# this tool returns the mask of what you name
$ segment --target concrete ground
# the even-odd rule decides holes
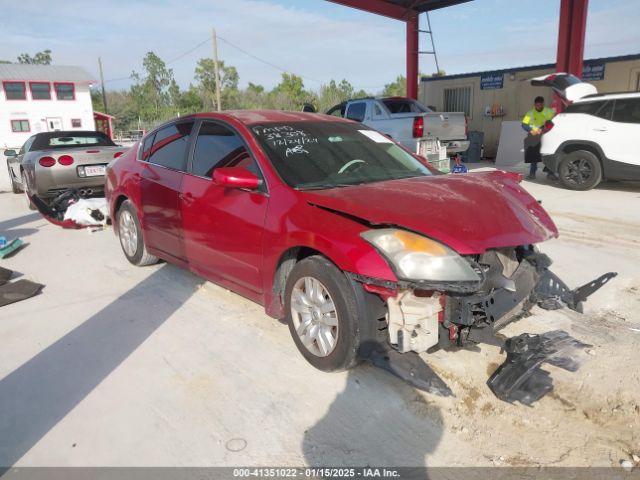
[[[542,202],[559,226],[561,237],[542,246],[555,261],[554,270],[574,287],[613,269],[620,275],[591,298],[584,316],[568,311],[545,312],[536,308],[533,316],[507,328],[509,335],[561,328],[592,345],[579,372],[571,374],[550,366],[556,389],[531,408],[499,402],[485,386],[486,378],[505,359],[496,348],[483,346],[479,351],[437,352],[428,359],[454,391],[455,398],[442,398],[417,391],[383,371],[365,365],[346,373],[326,374],[311,368],[297,352],[286,326],[266,316],[261,307],[169,264],[137,269],[126,261],[111,230],[95,233],[59,229],[26,209],[22,195],[0,194],[0,236],[20,237],[30,244],[11,259],[0,260],[0,266],[14,270],[21,277],[47,285],[39,296],[0,308],[0,466],[217,466],[386,465],[390,466],[515,465],[614,465],[640,454],[640,360],[637,354],[640,330],[640,185],[610,184],[588,192],[571,192],[543,180],[523,185]]]

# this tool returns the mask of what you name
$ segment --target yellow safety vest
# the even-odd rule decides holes
[[[545,107],[540,113],[535,108],[526,113],[522,121],[523,124],[531,126],[533,128],[541,128],[547,121],[552,119],[555,115],[555,110],[551,108]]]

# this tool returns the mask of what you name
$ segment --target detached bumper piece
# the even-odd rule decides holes
[[[575,373],[579,367],[579,355],[582,350],[590,346],[581,342],[570,336],[567,332],[557,330],[538,335],[524,334],[508,339],[502,349],[507,352],[507,359],[490,378],[487,383],[492,392],[501,400],[512,403],[517,401],[525,405],[530,406],[554,388],[550,374],[540,368],[544,362]]]
[[[44,286],[40,284],[23,279],[12,282],[10,280],[13,274],[13,271],[0,267],[0,307],[29,298],[39,293]]]
[[[85,199],[80,196],[76,190],[70,189],[63,192],[48,203],[44,201],[36,195],[29,196],[30,200],[42,216],[51,223],[64,228],[77,229],[102,226],[106,224],[108,212],[105,199],[91,198],[93,199]]]
[[[369,360],[373,365],[383,369],[412,385],[420,390],[437,395],[446,397],[453,396],[453,393],[444,381],[418,354],[413,352],[401,353],[391,348],[386,348],[380,347],[370,353]]]

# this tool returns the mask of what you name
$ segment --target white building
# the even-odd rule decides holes
[[[45,131],[66,130],[95,130],[95,125],[89,85],[96,82],[88,72],[81,67],[50,65],[0,64],[0,149],[11,148],[18,149],[33,134]]]

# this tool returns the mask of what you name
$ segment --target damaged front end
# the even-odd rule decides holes
[[[506,341],[495,334],[509,323],[527,316],[534,305],[548,310],[567,307],[582,314],[582,303],[617,274],[609,272],[581,287],[572,290],[550,270],[551,260],[533,245],[489,250],[482,254],[462,257],[479,278],[474,281],[415,281],[381,282],[357,276],[355,279],[364,285],[366,291],[379,293],[386,302],[387,310],[388,352],[374,352],[370,359],[373,363],[388,370],[424,390],[443,395],[452,393],[446,385],[427,365],[418,354],[452,346],[464,347],[486,342],[500,347],[509,354],[505,364],[495,372],[488,383],[493,392],[502,400],[530,404],[552,389],[550,377],[538,368],[544,362],[577,370],[577,362],[571,353],[585,345],[563,332],[552,332],[538,336],[526,334]]]

